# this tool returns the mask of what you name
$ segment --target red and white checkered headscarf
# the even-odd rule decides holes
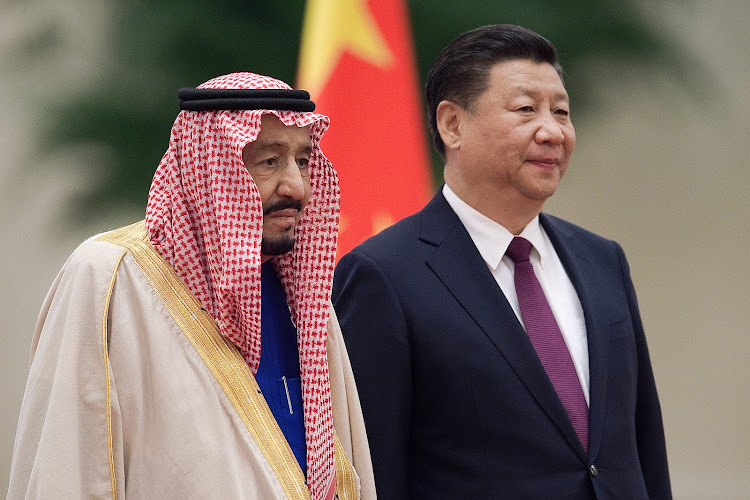
[[[308,483],[313,499],[331,499],[334,493],[334,439],[326,343],[339,214],[339,191],[337,175],[318,145],[329,124],[329,118],[318,113],[269,110],[216,111],[181,111],[173,125],[169,146],[155,174],[148,198],[146,222],[152,244],[171,265],[201,303],[216,320],[222,333],[238,347],[253,373],[257,372],[261,352],[261,243],[263,219],[260,194],[242,159],[242,150],[246,144],[255,140],[260,132],[262,114],[273,113],[287,126],[310,126],[312,152],[309,164],[311,196],[295,230],[295,246],[291,252],[272,259],[285,289],[292,319],[297,328],[308,465]],[[198,88],[291,89],[284,82],[252,73],[234,73],[210,80]]]

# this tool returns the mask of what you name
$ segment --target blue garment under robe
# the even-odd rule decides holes
[[[284,289],[270,260],[261,266],[261,356],[256,380],[270,408],[300,465],[302,470],[306,475],[306,448],[298,350],[296,329],[291,320]]]

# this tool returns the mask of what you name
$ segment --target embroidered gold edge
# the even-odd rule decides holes
[[[355,471],[353,466],[346,454],[344,449],[340,442],[338,435],[334,435],[335,445],[335,476],[337,497],[341,500],[354,500],[359,498],[357,479]]]
[[[103,235],[97,239],[124,247],[128,250],[172,317],[199,354],[221,387],[265,457],[277,478],[286,496],[291,499],[309,499],[310,495],[301,469],[246,363],[234,345],[222,336],[213,318],[208,314],[166,261],[153,248],[148,240],[144,220]]]
[[[112,430],[111,393],[111,386],[109,369],[108,346],[108,321],[109,307],[112,293],[115,283],[118,269],[126,253],[124,250],[115,264],[105,300],[102,322],[102,343],[104,364],[106,383],[106,416],[108,447],[108,454],[111,480],[112,496],[113,500],[117,500],[117,490],[113,447]]]

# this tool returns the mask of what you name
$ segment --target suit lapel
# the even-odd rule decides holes
[[[422,212],[421,239],[425,242],[436,246],[435,251],[427,260],[427,264],[493,344],[534,398],[584,460],[585,454],[572,425],[525,331],[464,227],[440,192]]]
[[[606,289],[606,284],[597,287],[597,275],[590,270],[597,268],[593,264],[597,258],[591,254],[591,249],[577,243],[572,232],[563,226],[553,217],[541,213],[540,221],[551,241],[577,293],[583,310],[586,328],[589,358],[589,456],[595,459],[602,437],[608,373],[608,365],[609,339],[600,333],[607,331],[606,319],[609,306],[604,295],[595,291]]]

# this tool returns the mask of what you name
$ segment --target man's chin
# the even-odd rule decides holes
[[[293,250],[295,242],[294,237],[283,235],[285,236],[269,237],[263,237],[261,241],[261,255],[276,256],[285,254]]]

